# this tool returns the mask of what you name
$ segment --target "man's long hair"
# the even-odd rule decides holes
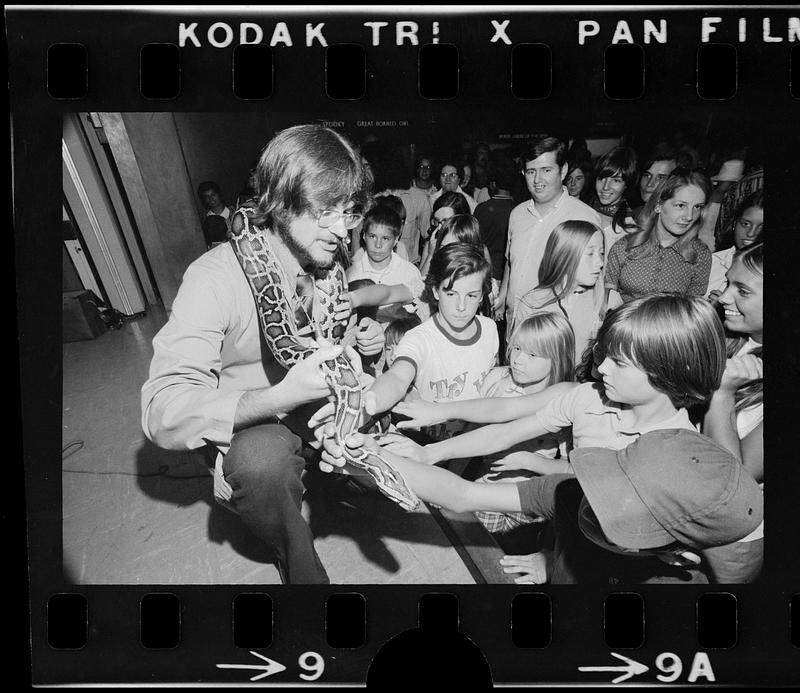
[[[339,204],[352,205],[354,211],[363,211],[371,201],[373,180],[371,172],[355,149],[343,136],[331,129],[316,125],[298,125],[279,132],[264,148],[256,168],[258,202],[252,217],[253,224],[285,233],[291,217],[315,210],[335,208]]]

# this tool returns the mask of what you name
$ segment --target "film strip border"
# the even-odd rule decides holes
[[[325,46],[323,64],[325,93],[332,100],[359,100],[367,97],[370,80],[370,68],[364,46],[353,42]],[[602,87],[606,98],[617,100],[641,99],[647,92],[647,69],[645,47],[634,42],[605,46],[603,58]],[[521,100],[540,100],[549,98],[553,90],[553,51],[547,43],[524,43],[513,46],[507,72],[511,95]],[[144,99],[167,100],[177,98],[183,89],[181,64],[186,50],[173,43],[150,43],[141,47],[138,66],[139,90]],[[458,98],[461,89],[460,51],[457,45],[450,43],[429,43],[418,48],[417,90],[422,99],[445,100]],[[47,50],[47,90],[52,99],[81,100],[87,95],[92,77],[89,65],[89,49],[83,43],[52,43]],[[267,100],[272,96],[275,77],[274,49],[265,44],[241,44],[234,47],[231,65],[231,95],[243,100]],[[699,98],[709,100],[726,100],[736,97],[739,80],[739,57],[736,44],[708,44],[698,45],[696,56],[696,90]],[[800,98],[800,44],[790,47],[787,69],[787,87],[793,98]]]
[[[308,589],[301,605],[280,599],[283,595],[218,588],[211,601],[189,587],[173,591],[145,592],[120,601],[107,591],[56,593],[47,601],[47,639],[50,652],[73,657],[77,670],[85,656],[126,652],[142,666],[149,658],[155,667],[171,651],[177,665],[189,650],[197,663],[192,672],[199,680],[238,681],[275,677],[274,681],[364,681],[372,663],[380,663],[375,676],[398,676],[393,658],[408,656],[408,645],[435,644],[440,667],[451,650],[472,651],[474,675],[492,680],[484,662],[517,680],[608,682],[609,676],[679,684],[758,681],[761,671],[743,668],[762,628],[784,629],[784,647],[800,657],[800,593],[785,601],[783,614],[758,614],[744,597],[722,590],[642,594],[638,591],[609,592],[587,601],[567,592],[515,589],[488,597],[469,593],[400,591],[390,604],[369,589],[326,594]],[[103,657],[93,657],[93,681],[102,681]],[[615,658],[602,655],[603,647],[612,650]],[[777,661],[783,654],[780,647],[773,653]],[[116,608],[109,610],[109,599],[116,599]],[[107,651],[109,641],[114,643],[114,652]]]
[[[479,646],[501,681],[581,681],[605,683],[626,673],[609,670],[626,664],[609,656],[608,648],[651,669],[637,680],[686,683],[694,670],[696,683],[710,682],[699,653],[708,655],[718,682],[796,681],[800,595],[766,586],[706,592],[688,587],[660,592],[629,592],[604,596],[595,590],[530,592],[496,587],[479,591],[455,590],[445,596],[442,608],[426,621],[421,589],[360,590],[327,596],[328,592],[283,588],[257,595],[233,588],[61,586],[51,577],[32,574],[32,628],[36,682],[141,680],[160,681],[208,680],[224,676],[243,682],[259,671],[217,671],[216,664],[264,664],[247,651],[249,645],[288,668],[267,678],[271,681],[305,681],[320,668],[314,653],[328,664],[321,681],[362,681],[378,648],[406,628],[428,630],[439,661],[446,642],[461,634]],[[216,90],[208,105],[230,104],[232,108],[263,108],[263,100],[283,105],[286,61],[279,51],[270,51],[270,80],[264,84],[264,63],[239,57],[264,46],[236,46],[231,53],[215,50],[210,61],[207,45],[199,57],[168,42],[175,31],[155,31],[156,25],[173,19],[150,17],[156,35],[141,41],[141,30],[125,43],[120,54],[103,52],[119,35],[78,42],[92,32],[63,30],[57,21],[26,45],[30,85],[16,78],[12,95],[19,100],[34,94],[32,112],[49,98],[54,110],[77,108],[76,100],[109,100],[124,108],[127,94],[151,99],[146,108],[170,108],[169,101],[204,91],[203,71],[210,72]],[[764,80],[774,90],[778,106],[798,97],[798,47],[789,41],[764,47],[765,62],[752,61],[753,45],[720,44],[718,59],[729,66],[716,97],[700,89],[697,69],[702,46],[674,31],[669,48],[681,56],[676,84],[691,74],[691,86],[675,96],[679,107],[688,95],[741,108],[758,105],[765,114],[776,104],[755,103],[744,88]],[[500,65],[496,87],[510,99],[560,99],[558,89],[565,71],[561,43],[544,41],[507,47],[490,61]],[[361,47],[366,55],[363,69],[357,54],[347,49],[327,67],[321,51],[299,53],[299,61],[310,74],[309,91],[371,109],[376,72],[386,74],[386,65],[373,72],[375,49]],[[400,71],[397,81],[410,93],[434,100],[458,98],[471,87],[470,61],[474,66],[475,42],[455,40],[457,69],[435,54],[431,69],[447,71],[441,80],[418,74],[424,46],[413,49],[414,70]],[[624,77],[625,68],[639,63],[637,58],[622,60],[621,89],[610,92],[599,68],[590,76],[597,94],[625,100],[641,93],[645,101],[668,95],[652,72],[670,64],[661,53],[653,60],[652,46],[634,45],[644,56],[644,70],[632,69],[638,80]],[[176,69],[172,74],[155,53],[153,91],[142,92],[142,50],[151,39],[171,52]],[[514,80],[514,56],[526,53],[537,65],[548,56],[550,71],[526,69],[524,60],[517,65],[518,80]],[[625,46],[594,46],[589,60],[604,54],[607,68]],[[77,59],[49,52],[53,46],[77,44]],[[793,553],[791,526],[785,526],[783,550]],[[338,82],[364,74],[362,87],[359,78],[337,91]],[[715,80],[703,68],[704,81],[713,91]],[[736,58],[735,79],[731,80],[731,47]],[[445,89],[422,92],[422,82]],[[779,521],[774,527],[776,546],[781,544]],[[778,571],[776,578],[792,582],[794,576]],[[62,67],[66,81],[57,85]]]

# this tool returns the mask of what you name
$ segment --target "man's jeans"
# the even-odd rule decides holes
[[[301,439],[282,424],[270,423],[246,429],[234,435],[230,448],[223,461],[224,477],[233,490],[232,502],[243,521],[256,536],[275,550],[284,582],[294,584],[329,584],[329,579],[314,548],[312,533],[301,513],[302,496],[304,488],[300,477],[307,463],[301,455]]]

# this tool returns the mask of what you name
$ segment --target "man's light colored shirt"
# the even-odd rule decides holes
[[[263,348],[258,316],[252,292],[230,244],[222,244],[205,253],[187,268],[167,322],[153,339],[154,355],[150,367],[149,378],[142,388],[142,427],[148,438],[160,447],[178,450],[196,449],[210,443],[224,452],[230,445],[238,402],[245,391],[265,388],[277,384],[287,371],[276,361],[268,348]],[[294,287],[283,287],[288,297],[294,297]],[[320,308],[316,300],[311,313],[318,317]]]

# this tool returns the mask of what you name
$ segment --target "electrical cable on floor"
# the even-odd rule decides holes
[[[62,468],[62,473],[67,473],[97,475],[111,475],[130,476],[143,478],[158,477],[173,479],[187,480],[192,479],[209,479],[211,474],[183,475],[169,474],[170,468],[168,465],[160,465],[157,471],[152,473],[110,472],[105,472],[82,469],[68,469]],[[80,440],[75,440],[70,442],[62,448],[62,462],[72,455],[80,450],[84,448],[84,441]]]

